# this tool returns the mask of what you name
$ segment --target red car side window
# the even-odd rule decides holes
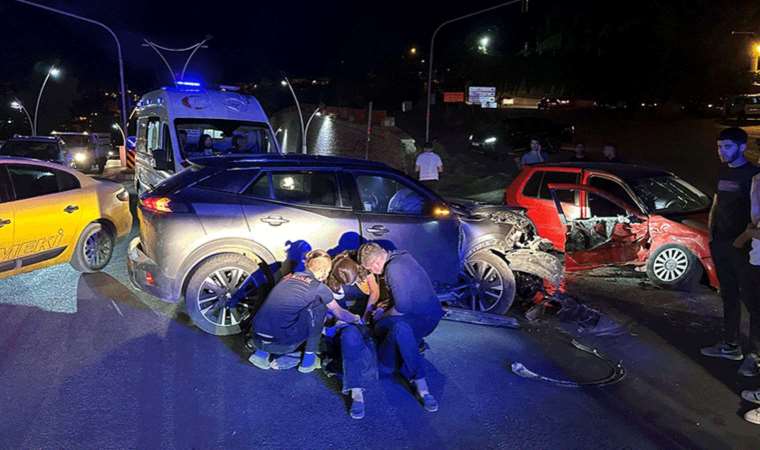
[[[545,172],[543,171],[535,171],[532,175],[524,187],[522,193],[523,196],[534,198],[538,198],[541,185],[542,178]]]

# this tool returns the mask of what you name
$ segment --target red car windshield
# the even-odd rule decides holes
[[[684,213],[695,212],[707,209],[710,205],[710,199],[695,187],[685,181],[673,176],[659,176],[655,177],[629,179],[625,180],[638,197],[646,206],[650,213],[664,214],[671,213]]]

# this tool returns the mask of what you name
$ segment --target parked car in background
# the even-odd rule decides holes
[[[110,133],[68,132],[52,131],[52,135],[60,138],[63,142],[67,151],[70,156],[72,167],[84,172],[94,172],[102,175],[109,157],[109,152],[113,153],[113,147]]]
[[[69,167],[72,163],[71,155],[67,152],[61,139],[55,136],[19,136],[17,135],[7,140],[0,149],[0,156],[8,156],[37,159],[37,160],[57,163]]]
[[[505,201],[507,205],[525,208],[528,216],[535,224],[540,235],[552,242],[555,248],[566,253],[565,262],[567,271],[583,270],[612,265],[633,266],[646,271],[650,279],[659,286],[688,290],[700,281],[705,272],[710,285],[717,288],[718,282],[713,261],[710,254],[707,221],[711,200],[696,188],[673,174],[662,170],[632,165],[608,163],[558,163],[526,166],[505,190]]]
[[[479,127],[470,133],[468,137],[471,150],[489,154],[503,155],[519,153],[529,150],[530,140],[534,138],[542,139],[544,150],[548,152],[555,152],[560,150],[562,144],[573,142],[575,131],[574,126],[556,122],[547,118],[535,117],[511,118]]]
[[[129,194],[120,184],[93,179],[75,170],[53,163],[32,159],[12,157],[0,157],[0,279],[69,261],[76,270],[83,272],[99,271],[107,265],[111,258],[116,240],[128,234],[131,229],[132,217],[129,208]]]
[[[748,118],[755,118],[760,117],[760,94],[746,94],[744,95],[738,95],[727,98],[724,108],[724,117],[727,119],[734,118],[738,121],[742,121]]]
[[[261,292],[252,293],[253,299],[232,308],[228,302],[248,275],[263,269],[272,278],[272,265],[301,262],[304,251],[320,248],[333,253],[356,248],[364,241],[373,240],[386,247],[409,251],[429,275],[443,301],[473,310],[503,313],[510,308],[524,280],[560,283],[563,273],[559,259],[545,251],[552,245],[538,237],[530,220],[521,213],[502,206],[464,205],[445,201],[419,183],[379,162],[315,156],[258,154],[193,159],[193,165],[141,195],[138,211],[140,235],[129,244],[128,263],[130,278],[134,286],[170,303],[184,299],[188,314],[199,328],[216,335],[238,334]]]

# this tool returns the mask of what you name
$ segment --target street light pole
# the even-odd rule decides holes
[[[35,135],[34,123],[28,111],[18,99],[15,99],[15,100],[11,102],[11,108],[19,110],[25,113],[27,119],[29,123],[31,133],[33,134],[31,135]]]
[[[426,107],[426,122],[425,141],[429,143],[430,137],[430,126],[432,86],[433,63],[435,38],[440,30],[445,26],[455,22],[459,21],[481,14],[503,7],[524,2],[526,0],[513,0],[483,9],[445,21],[436,28],[431,38],[429,57],[429,64]]]
[[[32,6],[48,11],[74,18],[83,21],[102,27],[112,36],[116,43],[119,68],[120,81],[121,99],[121,124],[122,128],[126,128],[126,92],[125,88],[124,75],[122,51],[120,42],[113,30],[101,22],[61,10],[26,0],[16,0],[17,2]]]
[[[39,91],[35,107],[33,129],[33,135],[35,136],[37,135],[38,115],[38,110],[43,92],[48,80],[52,76],[56,78],[60,70],[52,66],[48,71]]]
[[[126,140],[125,132],[124,131],[118,123],[114,123],[112,126],[112,128],[117,129],[120,133],[123,139],[123,145],[125,146],[127,145]]]
[[[320,109],[321,108],[317,107],[306,122],[304,133],[304,141],[306,141],[308,134],[309,127],[312,121],[315,116],[321,116]]]
[[[299,117],[301,129],[301,134],[302,144],[301,146],[303,154],[307,154],[307,146],[305,138],[305,128],[303,116],[299,101],[293,88],[287,77],[283,73],[283,79],[282,84],[288,87],[295,101]]]

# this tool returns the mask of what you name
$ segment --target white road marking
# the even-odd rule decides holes
[[[116,303],[112,300],[111,301],[111,302],[114,307],[118,313],[121,317],[124,317],[123,313],[121,311]]]

